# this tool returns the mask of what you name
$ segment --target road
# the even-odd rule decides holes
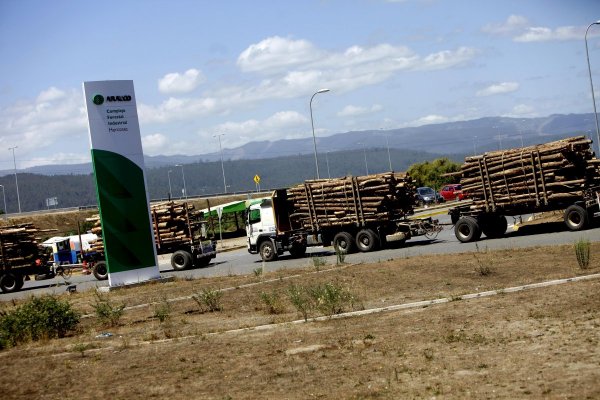
[[[476,243],[460,243],[455,237],[448,215],[441,215],[436,217],[445,228],[436,238],[431,240],[424,237],[417,237],[407,241],[402,248],[388,249],[367,253],[348,254],[344,261],[348,263],[365,263],[430,254],[446,254],[466,252],[500,249],[508,249],[561,244],[571,244],[582,238],[595,242],[600,241],[600,227],[579,232],[568,232],[563,223],[545,224],[544,232],[537,226],[523,227],[516,231],[512,227],[513,218],[509,217],[509,230],[505,238],[497,239],[488,239],[484,237]],[[252,274],[255,269],[262,268],[266,271],[313,266],[314,262],[311,257],[319,257],[322,264],[335,265],[336,257],[332,248],[315,247],[308,249],[306,258],[292,259],[287,253],[274,262],[262,263],[259,255],[252,255],[244,248],[218,254],[208,267],[183,271],[173,271],[168,256],[159,256],[159,267],[163,277],[193,278],[245,274]],[[65,281],[60,276],[50,280],[40,281],[26,281],[22,291],[10,294],[0,294],[0,301],[8,301],[15,298],[22,298],[47,293],[64,293],[66,289]],[[107,281],[97,281],[93,276],[74,273],[68,282],[76,285],[79,291],[102,286],[109,286]]]

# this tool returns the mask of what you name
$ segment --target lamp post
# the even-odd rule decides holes
[[[185,180],[183,165],[179,164],[176,165],[176,167],[181,167],[182,174],[183,186],[183,193],[185,198],[187,199],[187,192]]]
[[[366,151],[366,147],[364,143],[360,143],[360,142],[357,144],[361,144],[363,145],[364,157],[366,171],[366,175],[369,175],[368,165],[367,160]]]
[[[5,219],[7,218],[6,201],[5,194],[5,190],[4,185],[0,185],[0,187],[2,187],[3,196],[4,204],[4,211]]]
[[[594,89],[592,78],[591,69],[589,58],[589,53],[588,49],[587,36],[588,32],[592,25],[596,24],[600,25],[600,20],[599,20],[592,23],[587,27],[586,32],[584,38],[585,42],[586,54],[590,83],[593,105],[595,121],[598,144],[599,154],[600,152],[600,131],[597,113],[596,106],[595,98]]]
[[[393,170],[392,165],[390,153],[389,140],[389,138],[386,134],[386,142],[388,157],[390,171],[392,171]]]
[[[223,180],[224,188],[224,192],[227,193],[227,187],[226,183],[224,167],[223,154],[221,142],[221,136],[226,135],[223,133],[219,133],[221,134],[216,134],[212,136],[214,137],[218,137],[219,142],[220,154],[222,170]]]
[[[172,171],[173,170],[168,170],[168,177],[169,193],[169,200],[171,200],[172,196],[172,189],[171,184],[170,175]]]
[[[326,154],[326,161],[328,176],[329,179],[331,179],[329,166],[329,162],[328,157],[329,151],[327,151]]]
[[[317,179],[320,179],[317,155],[316,138],[315,139],[314,125],[312,109],[312,102],[314,97],[318,94],[327,92],[331,91],[329,90],[331,89],[323,88],[314,93],[311,98],[309,104],[311,118],[311,122],[313,139],[314,151],[315,159],[316,171]]]
[[[16,164],[15,153],[15,149],[19,147],[17,146],[7,148],[10,152],[12,149],[14,168],[14,173],[15,177],[16,189],[18,204],[18,212],[21,213],[21,209],[19,193],[18,182]]]
[[[474,153],[473,153],[475,157],[477,154],[477,148],[476,146],[477,136],[473,136],[473,145]]]

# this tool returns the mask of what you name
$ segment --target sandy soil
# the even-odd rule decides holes
[[[93,313],[94,293],[80,293],[65,297],[84,314],[79,331],[66,338],[26,344],[0,352],[0,385],[5,398],[68,399],[108,398],[115,399],[159,398],[182,399],[299,399],[322,398],[361,399],[436,398],[453,399],[512,398],[600,399],[600,278],[510,293],[501,289],[530,283],[600,273],[600,244],[593,244],[590,269],[583,271],[578,266],[572,246],[564,246],[407,258],[366,265],[319,265],[300,271],[278,271],[263,275],[186,280],[112,292],[109,299],[114,304],[123,303],[130,307],[115,327],[103,326]],[[288,299],[291,285],[311,287],[328,283],[337,285],[353,295],[353,301],[344,303],[343,311],[370,309],[448,297],[447,303],[347,318],[291,323],[303,318]],[[200,308],[190,295],[222,289],[221,311],[209,312]],[[272,314],[260,294],[279,295],[279,310]],[[461,295],[499,289],[498,295],[463,301]],[[111,338],[95,338],[101,332],[111,332]],[[309,316],[322,316],[323,312],[312,311]],[[6,311],[13,303],[1,305]]]

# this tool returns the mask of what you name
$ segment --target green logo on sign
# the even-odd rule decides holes
[[[102,95],[98,94],[97,94],[95,95],[94,95],[92,100],[95,105],[102,105],[104,102],[104,98]]]

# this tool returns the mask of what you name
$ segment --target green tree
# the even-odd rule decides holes
[[[458,175],[446,176],[442,176],[445,174],[460,171],[461,165],[446,158],[439,158],[431,162],[427,161],[413,164],[409,167],[408,172],[415,182],[417,186],[428,186],[438,189],[445,184],[454,183],[459,183],[460,178]]]

